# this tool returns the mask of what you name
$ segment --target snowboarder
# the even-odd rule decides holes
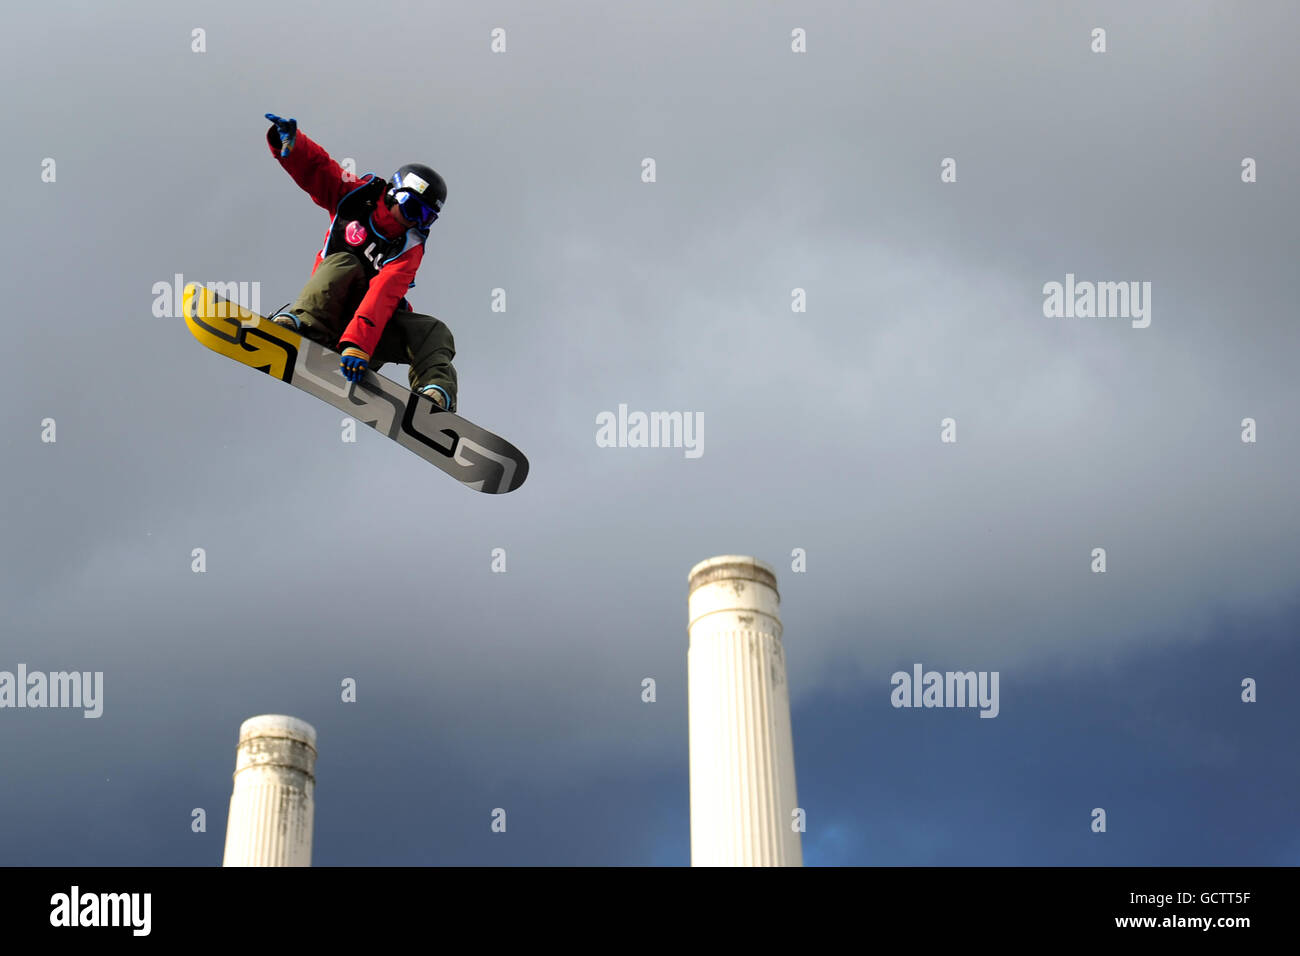
[[[453,334],[440,319],[414,312],[405,296],[423,259],[425,241],[446,200],[446,184],[439,174],[423,164],[403,164],[388,181],[369,173],[359,178],[347,173],[323,148],[297,129],[297,121],[266,113],[271,123],[266,138],[273,155],[301,188],[333,217],[324,244],[316,255],[311,277],[296,300],[271,316],[271,320],[341,353],[341,372],[350,381],[360,381],[367,369],[376,371],[387,362],[409,363],[410,390],[423,393],[447,411],[456,411],[457,375],[452,362],[455,352]]]

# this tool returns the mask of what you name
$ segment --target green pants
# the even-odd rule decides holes
[[[457,395],[457,374],[452,362],[455,353],[454,338],[447,325],[435,317],[398,309],[386,325],[368,365],[376,372],[386,363],[409,364],[408,378],[412,391],[418,391],[426,385],[438,385],[446,391],[450,399],[449,410],[455,410]],[[360,259],[351,252],[333,253],[323,259],[293,304],[286,309],[296,317],[304,334],[331,347],[335,346],[353,317],[367,290],[368,280]]]

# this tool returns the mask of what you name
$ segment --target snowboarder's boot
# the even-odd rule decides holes
[[[331,336],[313,324],[302,322],[299,316],[287,310],[291,303],[287,303],[269,317],[272,322],[298,332],[309,339],[332,349],[334,343]]]
[[[434,385],[427,385],[420,389],[420,392],[429,398],[436,405],[445,410],[447,409],[447,394],[441,387]]]

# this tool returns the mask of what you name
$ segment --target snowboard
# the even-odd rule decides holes
[[[454,413],[442,409],[428,398],[369,370],[358,383],[349,382],[341,373],[339,353],[250,311],[194,282],[183,293],[183,314],[191,334],[207,348],[303,390],[375,429],[472,489],[489,494],[504,494],[521,486],[528,473],[529,461],[514,445]]]

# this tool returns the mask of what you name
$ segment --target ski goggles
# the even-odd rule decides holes
[[[394,193],[394,197],[404,217],[422,227],[429,225],[437,218],[438,214],[435,210],[426,205],[416,194],[409,190],[403,189]]]

